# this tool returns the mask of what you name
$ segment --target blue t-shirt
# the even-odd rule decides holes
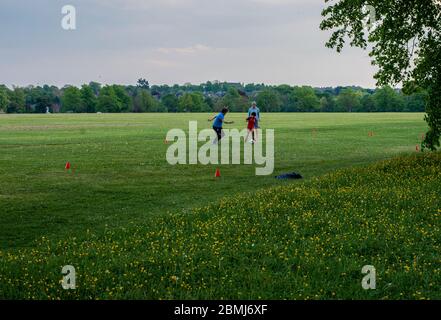
[[[251,116],[254,111],[256,114],[256,119],[259,120],[260,120],[260,109],[256,107],[256,108],[251,107],[248,112],[248,117],[252,117]]]
[[[223,113],[219,113],[216,117],[214,122],[213,127],[218,128],[222,128],[224,119],[225,117]]]

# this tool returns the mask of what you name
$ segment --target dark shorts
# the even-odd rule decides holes
[[[213,127],[213,129],[216,133],[219,141],[220,140],[222,139],[222,130],[224,130],[220,127]]]

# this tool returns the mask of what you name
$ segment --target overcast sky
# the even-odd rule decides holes
[[[201,83],[210,80],[230,81],[235,82],[323,86],[358,85],[365,87],[375,87],[375,82],[372,77],[375,70],[371,65],[367,52],[348,48],[340,55],[324,46],[329,35],[319,29],[324,0],[31,0],[0,0],[0,82],[7,85],[50,84],[61,86],[67,84],[78,85],[92,81],[104,83],[135,84],[139,77],[147,78],[152,84]],[[62,14],[60,9],[67,4],[75,5],[77,12],[77,30],[67,31],[61,27]]]

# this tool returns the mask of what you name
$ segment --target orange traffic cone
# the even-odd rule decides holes
[[[221,176],[221,174],[219,169],[217,169],[215,175],[216,178],[220,178]]]

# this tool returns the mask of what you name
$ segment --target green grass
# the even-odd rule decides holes
[[[163,141],[170,128],[188,128],[188,120],[198,120],[200,128],[208,128],[207,115],[156,115],[84,115],[0,116],[0,266],[0,298],[292,298],[439,298],[439,236],[439,200],[435,193],[440,191],[439,157],[403,158],[387,165],[365,166],[370,163],[413,152],[426,128],[421,114],[266,114],[261,126],[276,130],[276,174],[298,170],[305,176],[306,182],[280,182],[271,177],[254,176],[254,166],[221,166],[222,179],[213,179],[216,166],[169,166],[164,158],[168,146]],[[71,263],[77,267],[79,289],[73,293],[60,292],[61,267]],[[374,263],[379,271],[379,289],[371,292],[361,291],[361,266]],[[67,160],[77,167],[75,175],[67,174],[63,168]],[[242,128],[243,115],[233,114],[228,117],[236,122],[235,128]],[[317,179],[327,173],[347,167],[354,168]],[[368,131],[374,131],[374,137],[368,137]],[[427,166],[417,165],[426,160]],[[246,195],[260,190],[256,195]]]
[[[198,120],[200,128],[209,128],[208,115],[169,115],[147,114],[139,115],[48,115],[42,116],[24,115],[0,116],[0,248],[12,248],[32,246],[35,239],[45,236],[62,238],[66,235],[83,232],[87,229],[100,229],[123,226],[130,222],[143,221],[152,216],[170,211],[174,212],[214,202],[222,196],[260,189],[278,184],[273,177],[255,177],[254,166],[221,166],[222,180],[213,182],[216,166],[169,166],[165,160],[167,145],[163,143],[167,132],[172,128],[188,128],[188,120]],[[276,135],[275,174],[294,171],[301,172],[307,179],[344,167],[366,164],[405,152],[414,152],[420,136],[427,129],[421,114],[269,114],[264,116],[262,127],[275,129]],[[228,117],[236,121],[235,128],[245,128],[244,115],[233,114]],[[67,160],[77,167],[75,175],[66,174],[64,167]],[[373,138],[368,137],[369,130],[376,132]],[[314,127],[317,131],[316,137],[311,133]]]
[[[36,249],[21,250],[14,253],[0,252],[0,298],[37,299],[377,299],[441,299],[440,239],[441,229],[441,153],[422,156],[405,157],[363,168],[341,170],[301,184],[269,188],[252,196],[243,195],[225,199],[219,203],[186,213],[157,216],[140,226],[131,225],[99,235],[89,232],[83,238],[73,237],[60,241],[42,239]],[[63,291],[60,286],[60,269],[65,265],[76,266],[78,287],[76,291]],[[377,289],[368,291],[361,288],[362,268],[366,265],[373,265],[377,271]]]

